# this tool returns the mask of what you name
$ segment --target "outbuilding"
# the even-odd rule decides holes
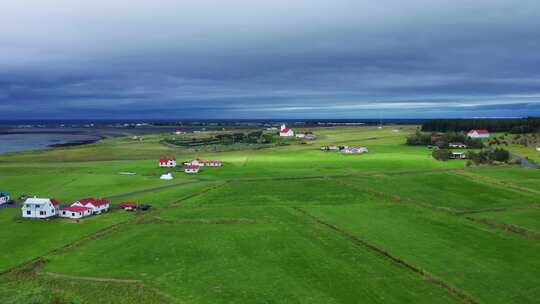
[[[60,217],[76,219],[78,219],[92,215],[92,209],[87,207],[77,206],[73,206],[72,204],[72,206],[61,208],[59,214]]]
[[[127,211],[132,211],[137,209],[137,203],[129,201],[125,202],[121,202],[118,206],[123,209]]]
[[[10,200],[10,194],[7,192],[0,191],[0,205],[7,204]]]
[[[58,211],[59,203],[56,199],[52,198],[41,198],[33,197],[31,198],[27,198],[23,204],[22,208],[22,217],[27,218],[36,218],[40,219],[53,217],[58,215]]]
[[[184,172],[190,174],[199,173],[200,169],[200,167],[199,166],[189,165],[185,165],[184,168]]]
[[[449,143],[448,146],[450,148],[467,148],[467,145],[463,143]]]
[[[160,177],[161,180],[170,180],[174,179],[174,178],[171,173],[165,173],[167,174],[162,174]]]

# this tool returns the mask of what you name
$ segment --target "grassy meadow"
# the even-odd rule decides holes
[[[152,204],[151,211],[127,212],[113,208],[109,213],[80,220],[55,219],[43,221],[20,219],[20,208],[0,208],[0,248],[5,249],[0,252],[0,303],[418,303],[537,303],[540,296],[540,171],[510,166],[486,167],[467,167],[465,160],[435,161],[427,147],[405,146],[405,137],[416,130],[416,126],[386,126],[381,129],[374,127],[311,128],[318,140],[306,142],[291,140],[282,145],[265,148],[246,146],[214,153],[211,147],[200,149],[177,147],[161,143],[165,135],[144,135],[141,142],[125,137],[106,140],[86,146],[0,155],[0,190],[9,191],[16,197],[22,194],[55,197],[66,204],[84,196],[110,197],[113,204],[128,200]],[[157,159],[162,156],[174,156],[180,161],[196,158],[219,159],[225,164],[220,168],[203,168],[199,174],[187,175],[177,169],[158,168]],[[350,155],[320,151],[320,145],[367,146],[368,154]],[[165,172],[173,172],[174,180],[165,182],[158,177]],[[125,176],[119,172],[133,172],[137,175]]]

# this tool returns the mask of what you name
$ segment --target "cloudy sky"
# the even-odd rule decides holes
[[[540,114],[540,0],[380,0],[376,1],[354,0],[212,0],[185,1],[181,0],[126,1],[94,0],[2,0],[0,4],[0,119],[62,118],[380,118],[471,117],[514,117]]]

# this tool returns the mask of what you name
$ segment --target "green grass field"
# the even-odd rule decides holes
[[[125,138],[110,139],[88,146],[0,155],[0,190],[9,191],[17,197],[22,194],[53,196],[66,203],[88,196],[111,197],[113,204],[129,200],[153,204],[150,211],[132,213],[114,209],[107,213],[78,221],[59,219],[45,221],[20,219],[20,208],[0,208],[0,303],[490,303],[537,303],[540,296],[540,195],[540,171],[515,167],[466,167],[463,159],[443,162],[433,160],[429,148],[404,146],[405,138],[416,126],[388,126],[382,129],[366,127],[313,128],[318,140],[304,143],[290,141],[288,145],[259,149],[242,148],[216,153],[211,148],[197,149],[168,146],[160,143],[165,135],[145,135],[141,142]],[[175,156],[180,161],[199,157],[224,161],[222,168],[203,168],[198,175],[186,175],[182,171],[157,168],[159,156]],[[366,145],[370,152],[361,156],[319,151],[321,145]],[[161,181],[159,175],[172,170],[175,180]],[[118,172],[136,172],[134,176],[123,176]]]

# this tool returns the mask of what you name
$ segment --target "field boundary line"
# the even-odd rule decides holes
[[[455,296],[465,303],[472,304],[480,304],[476,300],[467,294],[436,277],[430,273],[417,267],[390,253],[350,233],[335,225],[325,221],[311,214],[302,208],[296,207],[292,207],[293,209],[315,221],[315,222],[327,227],[352,241],[356,244],[361,246],[376,254],[393,262],[393,263],[405,268],[421,276],[428,281],[439,287],[444,289],[451,294]]]
[[[219,188],[223,186],[229,182],[216,181],[217,184],[213,186],[205,188],[201,190],[194,193],[189,194],[173,202],[168,206],[162,209],[169,209],[173,208],[178,207],[185,201],[198,196],[202,195]]]
[[[118,279],[114,278],[96,277],[83,276],[69,275],[60,273],[52,272],[40,272],[39,274],[47,275],[53,277],[58,278],[71,279],[88,281],[101,282],[123,283],[131,283],[135,284],[142,283],[144,282],[142,280],[130,279]]]
[[[465,216],[464,218],[470,221],[477,223],[483,224],[492,228],[502,230],[525,237],[529,239],[540,240],[540,233],[524,228],[510,224],[500,222],[492,220],[486,219],[481,219]]]
[[[523,187],[507,181],[502,181],[495,178],[479,175],[475,173],[462,171],[463,170],[457,170],[455,174],[466,177],[476,182],[488,185],[495,186],[499,186],[516,191],[522,192],[526,192],[530,194],[536,194],[536,195],[540,194],[540,191],[535,190],[527,187]]]
[[[197,180],[195,181],[190,181],[165,185],[149,188],[118,194],[111,195],[103,198],[110,199],[114,199],[123,197],[128,196],[157,191],[165,189],[173,188],[182,186],[187,185],[202,183],[207,183],[212,182],[214,181],[207,181]]]

